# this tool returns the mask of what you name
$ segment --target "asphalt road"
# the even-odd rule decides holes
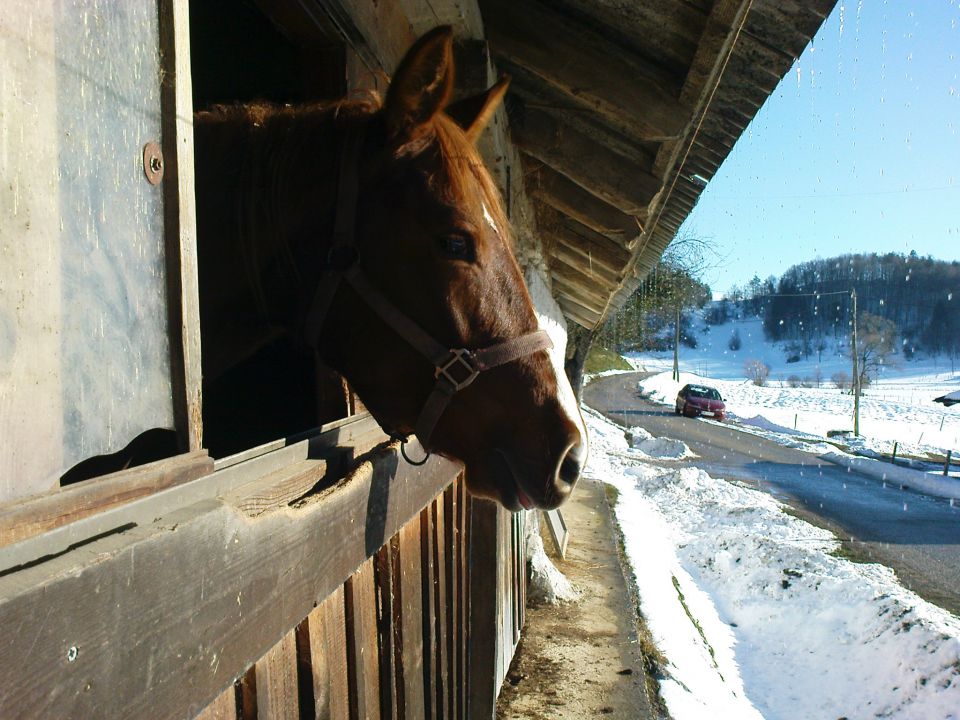
[[[890,486],[818,459],[815,455],[788,448],[771,441],[737,430],[732,423],[724,425],[676,416],[671,407],[652,404],[640,397],[636,384],[649,373],[632,373],[598,378],[584,389],[584,402],[622,425],[642,427],[654,435],[681,439],[699,457],[685,463],[703,468],[712,476],[739,481],[768,492],[787,504],[800,516],[835,533],[854,558],[881,563],[895,570],[904,584],[928,600],[960,616],[960,506],[954,508],[948,500]]]

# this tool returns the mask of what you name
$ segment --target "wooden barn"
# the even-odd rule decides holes
[[[370,415],[351,401],[343,418],[321,424],[313,406],[289,402],[298,392],[277,380],[302,376],[283,344],[262,344],[236,369],[219,405],[206,398],[200,360],[222,354],[225,341],[205,334],[200,321],[198,256],[206,241],[196,222],[194,113],[213,105],[262,100],[288,105],[382,90],[415,38],[438,25],[451,25],[456,39],[457,96],[478,92],[507,72],[513,84],[479,147],[502,193],[515,236],[515,251],[540,316],[565,357],[576,379],[593,332],[624,303],[656,262],[743,131],[831,11],[833,0],[104,0],[8,0],[0,6],[0,633],[1,717],[142,718],[489,718],[523,627],[525,591],[524,515],[467,495],[461,465],[433,455],[422,467],[407,463]]]

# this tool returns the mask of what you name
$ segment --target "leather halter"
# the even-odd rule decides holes
[[[305,323],[306,340],[311,347],[316,348],[329,309],[341,283],[347,283],[386,324],[434,366],[436,382],[424,405],[414,426],[414,432],[424,449],[429,450],[429,441],[438,422],[454,395],[468,386],[484,371],[511,362],[538,351],[552,349],[553,345],[546,331],[538,330],[482,349],[446,348],[397,307],[378,289],[373,285],[360,267],[358,250],[355,243],[355,226],[359,185],[359,162],[365,134],[362,127],[347,132],[340,162],[337,204],[333,240],[313,302]],[[387,431],[391,437],[406,442],[409,436]]]

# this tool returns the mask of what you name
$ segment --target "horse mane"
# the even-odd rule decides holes
[[[212,157],[225,176],[235,171],[227,181],[236,195],[233,211],[238,247],[226,250],[238,253],[246,283],[259,314],[270,324],[271,318],[269,297],[279,286],[285,292],[305,292],[319,265],[322,247],[299,247],[291,244],[290,223],[297,220],[293,205],[307,187],[319,190],[310,195],[311,211],[325,228],[333,230],[340,151],[347,127],[358,122],[369,122],[383,109],[382,99],[375,93],[366,94],[337,101],[282,106],[267,102],[215,106],[196,115],[196,126],[206,133],[205,163]],[[396,158],[416,154],[435,138],[441,167],[426,181],[442,199],[453,207],[474,197],[474,187],[480,187],[482,203],[491,216],[504,243],[511,244],[510,229],[499,190],[474,145],[455,121],[442,113],[433,118],[433,133],[394,148]]]

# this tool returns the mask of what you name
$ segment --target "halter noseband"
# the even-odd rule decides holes
[[[538,351],[552,348],[553,344],[546,331],[538,330],[482,349],[448,348],[441,344],[391,302],[380,290],[373,286],[360,267],[354,232],[359,186],[359,160],[364,138],[363,128],[347,132],[340,162],[338,194],[333,240],[313,302],[305,323],[306,341],[316,349],[327,314],[341,282],[346,282],[386,324],[434,366],[436,382],[421,411],[414,427],[414,432],[423,447],[429,452],[429,441],[440,418],[455,394],[467,387],[484,371],[511,362]],[[406,442],[409,436],[387,431],[391,437]],[[401,446],[404,458],[411,462]]]

